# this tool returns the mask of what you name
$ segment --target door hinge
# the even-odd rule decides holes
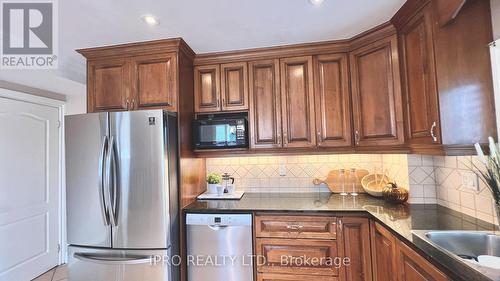
[[[62,252],[61,251],[61,244],[59,244],[57,245],[58,253]]]
[[[61,128],[61,123],[62,125],[61,121],[57,121],[57,127],[60,128]]]

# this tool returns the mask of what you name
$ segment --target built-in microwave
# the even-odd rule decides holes
[[[230,113],[226,114],[216,114],[198,115],[196,119],[193,122],[193,141],[195,149],[210,149],[233,148],[243,148],[248,147],[248,132],[247,128],[248,124],[247,119],[247,113]]]

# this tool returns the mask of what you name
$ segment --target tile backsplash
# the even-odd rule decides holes
[[[300,192],[329,191],[325,185],[316,186],[312,183],[314,178],[324,179],[330,170],[344,168],[361,168],[369,170],[371,172],[377,170],[381,171],[383,166],[382,155],[354,154],[348,155],[323,155],[289,156],[249,157],[213,158],[207,159],[207,172],[217,172],[222,173],[227,172],[233,176],[238,189],[248,192]],[[280,176],[280,168],[285,171],[285,176]]]
[[[439,204],[491,223],[497,223],[493,199],[487,188],[482,181],[478,179],[478,191],[471,190],[462,184],[463,175],[472,175],[472,163],[480,164],[477,157],[465,156],[434,156],[389,154],[385,155],[373,154],[348,154],[346,155],[314,155],[292,156],[255,156],[245,157],[211,158],[206,159],[206,166],[207,172],[229,173],[233,176],[238,190],[243,190],[247,192],[301,192],[328,191],[327,187],[323,185],[316,186],[312,183],[314,178],[325,178],[330,170],[344,168],[363,168],[371,172],[387,170],[388,174],[401,186],[410,189],[410,203]],[[280,177],[280,170],[285,171],[285,175]]]

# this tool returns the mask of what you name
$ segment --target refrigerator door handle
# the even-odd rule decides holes
[[[120,179],[119,170],[120,172],[119,164],[117,160],[117,150],[116,141],[112,135],[111,147],[110,151],[112,164],[112,187],[113,189],[111,195],[111,206],[113,221],[114,219],[113,225],[117,227],[118,221],[118,217],[119,205],[118,205],[120,193]]]
[[[144,264],[148,263],[153,264],[157,258],[155,256],[139,255],[122,255],[118,256],[114,255],[94,254],[86,253],[80,253],[78,252],[73,254],[73,257],[77,259],[82,261],[102,264],[113,265],[125,265],[140,264]]]
[[[115,140],[113,136],[111,136],[109,141],[107,155],[106,153],[105,168],[106,173],[105,176],[105,198],[110,221],[111,225],[115,227],[117,226],[114,213],[113,207],[113,195],[110,186],[111,185],[115,186],[115,182],[113,170],[112,165],[113,149]],[[113,187],[114,191],[117,188]]]
[[[100,154],[99,161],[98,173],[99,181],[99,199],[103,217],[106,226],[110,224],[109,218],[109,214],[106,202],[105,193],[105,174],[106,174],[104,170],[105,168],[105,162],[104,164],[106,154],[108,149],[108,140],[107,136],[104,136],[102,141]]]

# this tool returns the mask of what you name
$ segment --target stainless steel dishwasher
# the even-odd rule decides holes
[[[187,233],[187,267],[188,281],[254,281],[253,263],[252,230],[252,214],[187,214],[186,219]]]

